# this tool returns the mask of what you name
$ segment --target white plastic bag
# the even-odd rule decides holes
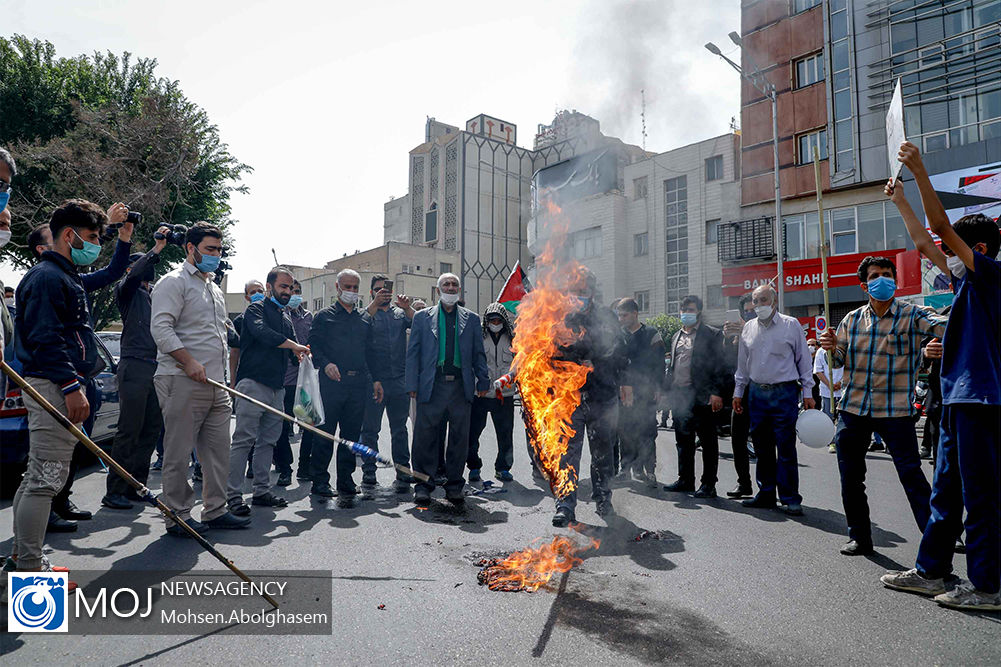
[[[319,385],[318,373],[312,364],[310,356],[306,356],[300,362],[293,409],[294,416],[303,422],[315,426],[323,425],[325,418]]]

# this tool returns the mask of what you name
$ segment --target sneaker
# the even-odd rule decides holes
[[[840,547],[840,552],[842,555],[851,556],[870,555],[874,553],[873,544],[860,542],[852,540]]]
[[[163,457],[159,457],[151,464],[150,471],[162,471],[163,465]]]
[[[890,571],[880,577],[880,581],[887,587],[896,590],[914,593],[931,597],[947,592],[942,578],[927,578],[921,575],[916,568],[904,571]]]
[[[552,522],[552,526],[559,528],[567,527],[571,522],[575,522],[575,515],[572,509],[562,507],[557,509],[553,517]]]
[[[503,482],[510,482],[514,481],[513,476],[510,471],[505,470],[503,471],[499,471],[495,474],[495,478]]]
[[[1001,611],[1001,593],[990,594],[977,590],[969,581],[961,581],[955,588],[947,592],[935,596],[934,600],[939,604],[946,607],[963,610],[997,611]]]
[[[470,469],[468,477],[468,480],[470,483],[482,481],[481,470],[479,469]]]

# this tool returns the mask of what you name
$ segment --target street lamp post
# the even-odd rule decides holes
[[[749,57],[748,59],[755,71],[747,73],[742,67],[723,54],[717,46],[710,42],[705,45],[706,49],[723,59],[756,88],[770,99],[771,106],[773,137],[773,166],[775,211],[774,242],[777,259],[777,281],[778,311],[784,311],[784,251],[781,232],[782,228],[781,198],[779,168],[779,139],[777,121],[777,93],[775,85],[768,81]],[[741,46],[741,37],[735,32],[730,32],[729,36],[736,46]]]

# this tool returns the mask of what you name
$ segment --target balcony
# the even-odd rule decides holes
[[[720,224],[718,232],[718,261],[723,262],[736,262],[748,260],[762,260],[774,258],[775,254],[772,217],[763,217],[754,219]]]

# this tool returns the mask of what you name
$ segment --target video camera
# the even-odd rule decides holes
[[[131,223],[137,226],[142,220],[142,214],[131,210],[127,215],[126,221],[122,223],[114,223],[107,225],[104,232],[101,237],[101,242],[103,243],[113,239],[122,225],[126,223]]]
[[[215,269],[213,281],[218,285],[220,285],[225,276],[225,272],[230,270],[233,268],[231,264],[224,260],[221,260],[217,268]]]
[[[154,233],[154,239],[159,240],[166,239],[167,243],[175,245],[183,248],[185,245],[188,227],[182,224],[164,224],[171,230],[165,234],[160,232]]]

